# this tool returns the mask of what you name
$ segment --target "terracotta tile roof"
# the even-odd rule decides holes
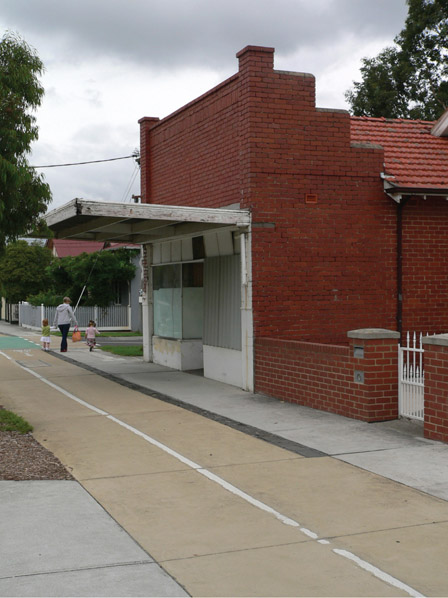
[[[448,189],[448,137],[436,137],[430,133],[435,123],[426,121],[414,120],[361,117],[351,117],[351,142],[367,142],[380,145],[384,148],[385,156],[385,163],[384,174],[394,176],[387,180],[395,186],[426,190],[435,189]]]
[[[83,253],[90,253],[101,250],[105,246],[103,242],[90,241],[55,239],[51,239],[51,245],[56,251],[57,257],[77,256]]]

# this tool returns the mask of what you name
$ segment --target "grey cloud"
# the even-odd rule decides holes
[[[103,105],[102,99],[102,95],[97,89],[89,88],[85,90],[85,96],[88,103],[97,108],[101,108]]]
[[[39,172],[43,174],[53,193],[53,208],[77,197],[82,197],[88,199],[119,202],[129,200],[132,193],[139,194],[139,172],[135,172],[137,162],[132,158],[122,160],[71,166],[63,166],[52,168],[39,168]],[[46,166],[56,164],[70,164],[92,160],[102,160],[130,155],[138,146],[138,126],[129,127],[104,123],[92,125],[81,125],[59,148],[56,143],[48,143],[41,141],[33,146],[33,153],[28,162],[33,166]],[[130,179],[136,174],[131,190],[125,195]]]
[[[182,68],[211,67],[222,79],[237,70],[236,52],[249,44],[274,46],[284,68],[310,71],[317,75],[320,67],[328,63],[329,47],[342,48],[347,37],[350,48],[357,39],[360,47],[371,41],[393,40],[403,26],[407,12],[405,0],[95,0],[0,0],[0,28],[18,31],[38,52],[53,78],[47,88],[43,108],[42,139],[33,147],[32,164],[46,164],[81,161],[127,155],[138,145],[138,118],[152,110],[148,99],[148,107],[141,111],[141,104],[134,101],[133,95],[145,93],[139,78],[163,71],[180,72]],[[54,207],[76,197],[120,202],[136,167],[132,159],[106,164],[48,169],[42,171],[54,192]],[[115,90],[102,76],[101,67],[116,64],[118,73],[128,68],[135,83],[129,86],[129,95],[123,94],[123,110],[109,101]],[[94,77],[76,78],[76,69],[66,67],[90,64],[96,64]],[[64,125],[66,119],[78,124],[75,133],[66,133]],[[96,126],[87,125],[86,118],[97,117]],[[129,194],[138,193],[138,176]],[[67,109],[52,112],[51,107],[56,105]],[[58,117],[61,121],[59,128],[53,124]],[[69,79],[73,74],[74,84],[71,88]],[[301,63],[301,55],[306,57],[307,63]],[[296,56],[289,64],[290,55]],[[72,102],[71,93],[78,102]]]
[[[130,200],[132,194],[139,194],[139,172],[136,172],[136,166],[133,159],[69,167],[40,169],[51,189],[53,194],[52,208],[65,203],[76,197],[95,200],[117,202]],[[104,148],[102,157],[110,157],[111,148]],[[79,153],[82,159],[86,159],[86,153]],[[95,155],[99,157],[98,151],[98,147]],[[133,179],[133,186],[129,185]],[[117,156],[121,153],[117,150]],[[35,161],[39,160],[37,155]]]
[[[358,35],[363,42],[379,36],[393,39],[403,26],[406,13],[405,0],[316,0],[225,0],[94,0],[58,0],[42,0],[30,2],[23,0],[2,0],[0,23],[15,28],[27,38],[29,32],[38,43],[38,50],[42,57],[48,44],[57,45],[60,59],[72,62],[87,60],[99,54],[106,57],[116,57],[151,67],[168,68],[188,66],[207,66],[217,69],[229,69],[235,62],[235,53],[247,44],[273,45],[280,54],[288,54],[303,46],[312,47],[339,41],[348,33]]]
[[[130,135],[130,130],[123,126],[119,126],[106,122],[101,122],[93,125],[80,125],[75,134],[71,137],[70,141],[81,151],[83,156],[87,155],[94,159],[98,159],[103,156],[98,156],[98,147],[110,148],[113,147],[116,152],[123,152],[119,155],[125,155],[126,151],[129,153],[130,144],[138,142],[138,127],[135,122],[135,130],[132,130],[133,135]],[[97,152],[92,155],[92,151]]]

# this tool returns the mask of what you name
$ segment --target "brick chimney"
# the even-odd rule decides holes
[[[239,60],[239,72],[241,73],[246,72],[257,73],[268,72],[266,71],[272,72],[274,64],[274,55],[275,49],[271,47],[253,46],[249,45],[244,48],[235,55]]]

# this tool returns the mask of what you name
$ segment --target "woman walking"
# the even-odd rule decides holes
[[[64,297],[63,301],[64,302],[57,307],[54,320],[53,327],[58,327],[62,334],[61,346],[60,351],[63,352],[67,352],[67,337],[69,330],[71,322],[72,322],[77,326],[78,324],[73,311],[70,305],[71,301],[70,297]]]

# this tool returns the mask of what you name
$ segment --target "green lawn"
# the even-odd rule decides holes
[[[125,337],[142,336],[141,332],[124,331],[116,332],[110,331],[112,332],[106,331],[101,333],[101,336],[106,337]],[[57,336],[61,337],[63,335],[58,331],[51,331],[51,335],[53,336]],[[70,338],[72,335],[72,331],[70,331],[68,335]],[[81,333],[84,335],[84,332]]]
[[[113,332],[105,331],[101,333],[101,336],[106,337],[125,337],[142,336],[142,333],[138,331],[136,332],[129,331],[125,331]]]
[[[22,434],[25,434],[32,431],[33,427],[25,420],[21,417],[12,412],[0,407],[0,431],[16,431]]]
[[[112,354],[123,356],[136,356],[140,357],[143,356],[143,345],[122,346],[102,345],[99,348],[104,351],[114,353]]]

